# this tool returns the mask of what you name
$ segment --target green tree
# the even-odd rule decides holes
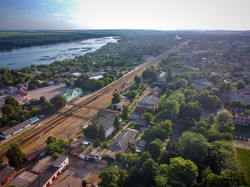
[[[114,123],[113,124],[115,128],[118,132],[119,129],[120,131],[121,125],[117,116],[115,116]]]
[[[14,107],[16,106],[20,106],[16,99],[11,97],[10,97],[5,100],[5,104],[8,104],[13,106]]]
[[[115,104],[120,102],[121,100],[120,94],[116,92],[114,94],[113,92],[112,104]]]
[[[156,171],[157,165],[154,161],[154,160],[150,158],[148,159],[144,162],[140,171],[142,182],[143,184],[147,186],[151,186],[154,182],[154,178]]]
[[[146,112],[145,114],[144,112],[143,118],[144,116],[144,120],[148,122],[152,122],[154,119],[153,115],[151,114],[153,113]]]
[[[175,87],[176,89],[183,88],[187,88],[188,84],[188,81],[184,79],[178,79],[175,83]]]
[[[243,81],[241,80],[236,83],[237,90],[242,89],[244,89],[246,87],[246,83]]]
[[[178,141],[178,148],[182,157],[186,159],[190,159],[192,161],[200,168],[204,168],[206,159],[208,154],[208,147],[209,145],[206,138],[201,134],[194,133],[189,131],[185,131],[180,137]]]
[[[117,181],[118,183],[118,179],[119,171],[118,173],[117,169],[113,168],[108,168],[104,170],[99,174],[99,179],[100,177],[101,181],[98,185],[102,187],[118,187]]]
[[[188,160],[186,160],[180,157],[175,157],[177,158],[172,158],[170,159],[170,163],[168,167],[166,176],[168,180],[169,185],[178,187],[187,186],[191,186],[196,184],[196,178],[198,175],[198,171],[197,167],[192,161]]]
[[[129,115],[129,106],[127,105],[126,104],[123,108],[122,112],[122,116],[123,120],[127,120]]]
[[[180,115],[182,119],[192,118],[196,120],[199,120],[201,116],[201,111],[203,110],[199,107],[198,103],[190,102],[186,104],[182,107],[182,108],[180,112]]]
[[[140,84],[141,80],[141,78],[137,75],[135,75],[134,80],[137,84]]]
[[[55,106],[57,110],[59,110],[65,106],[66,104],[66,103],[65,99],[61,96],[57,96],[53,97],[50,101],[50,103],[54,105]]]
[[[169,69],[168,67],[167,74],[167,80],[172,80],[173,76],[174,70],[171,66]]]
[[[18,143],[13,143],[13,145],[12,143],[7,151],[6,156],[7,157],[9,161],[9,165],[13,167],[17,167],[20,166],[21,163],[26,159],[26,155],[22,152],[21,148]]]
[[[148,144],[148,151],[153,159],[156,161],[157,161],[162,151],[163,145],[161,140],[157,138],[158,139],[156,139],[152,141]]]
[[[97,138],[98,133],[98,129],[96,125],[97,124],[94,124],[90,125],[84,129],[83,128],[83,132],[86,137],[94,139]]]
[[[44,114],[48,115],[53,114],[56,112],[56,108],[55,105],[52,104],[48,102],[46,102],[42,105],[41,110],[41,112]]]
[[[105,140],[105,130],[103,126],[104,125],[100,125],[98,132],[98,138],[101,140]]]
[[[178,101],[174,100],[168,100],[164,103],[163,103],[162,109],[163,107],[163,114],[165,117],[166,118],[171,120],[175,120],[176,119],[178,114],[179,114],[180,108],[179,103],[178,105]]]
[[[43,96],[42,95],[39,99],[39,102],[41,105],[45,103],[46,102],[46,98]]]
[[[218,131],[222,133],[227,132],[231,133],[233,132],[233,128],[232,117],[231,113],[226,110],[221,110],[223,111],[218,112],[215,127]]]
[[[47,145],[52,143],[56,142],[56,138],[52,136],[49,136],[46,141],[46,143]]]
[[[9,104],[5,104],[2,108],[2,113],[5,115],[10,116],[14,114],[15,112],[14,107],[13,106]]]

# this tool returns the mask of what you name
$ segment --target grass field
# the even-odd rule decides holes
[[[250,185],[250,150],[243,149],[239,148],[236,148],[237,154],[238,159],[242,169],[244,170],[246,178],[246,182]]]

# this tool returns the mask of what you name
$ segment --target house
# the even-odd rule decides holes
[[[126,129],[123,133],[119,135],[112,145],[111,144],[110,150],[116,152],[126,152],[127,149],[134,145],[135,145],[136,139],[139,134],[139,131],[133,129],[127,128],[129,129]]]
[[[234,125],[235,125],[250,126],[250,116],[248,115],[239,115],[237,114],[233,116],[232,119]]]
[[[47,169],[53,164],[54,159],[52,159],[52,158],[48,156],[40,160],[39,161],[38,163],[34,165],[30,171],[32,173],[37,174],[35,175],[40,175],[42,173]]]
[[[54,82],[51,80],[47,80],[46,83],[48,86],[54,85]]]
[[[81,76],[80,75],[82,74],[78,72],[75,72],[71,74],[75,77]]]
[[[66,93],[62,95],[65,100],[68,101],[69,101],[77,97],[82,95],[82,89],[80,88],[76,88],[74,89],[67,89]]]
[[[29,187],[33,181],[34,182],[38,177],[39,176],[30,172],[25,171],[23,172],[16,177],[10,184],[11,185],[19,187]]]
[[[149,95],[154,95],[158,96],[160,94],[161,90],[161,88],[160,88],[156,86],[156,88],[155,86],[152,90],[151,88]]]
[[[115,153],[109,150],[105,149],[101,150],[97,149],[92,150],[92,152],[90,149],[86,150],[79,154],[79,158],[86,160],[88,160],[92,159],[97,162],[98,162],[104,157],[108,157],[114,160],[115,160]]]
[[[0,132],[0,137],[6,139],[13,135],[14,135],[19,132],[27,128],[31,125],[29,121],[27,120],[15,126],[5,129],[1,131]]]
[[[154,110],[154,111],[158,109],[159,101],[160,103],[160,98],[154,95],[146,95],[148,96],[144,96],[142,100],[139,103],[136,108],[136,111],[141,112],[142,112],[146,111],[150,109]]]
[[[250,89],[243,89],[239,90],[236,90],[225,93],[222,95],[222,99],[224,100],[228,100],[239,101],[246,105],[249,104],[250,104]]]
[[[199,92],[205,88],[208,88],[206,87],[210,88],[215,87],[212,82],[205,78],[201,79],[198,79],[191,81],[192,82],[190,83],[194,85],[197,92]]]
[[[135,152],[138,153],[139,153],[146,147],[147,143],[146,141],[142,140],[141,140],[137,146]]]
[[[5,88],[6,92],[9,94],[13,94],[17,92],[19,90],[17,88],[12,86],[9,86]]]
[[[0,184],[3,185],[6,183],[12,181],[15,176],[15,172],[10,166],[6,164],[7,165],[2,165],[4,166],[0,167]]]
[[[45,170],[41,173],[39,175],[29,186],[29,187],[33,187],[37,186],[42,187],[47,187],[52,185],[53,181],[55,181],[59,176],[66,168],[69,164],[69,160],[67,156],[61,156],[55,160],[52,165],[51,165]]]
[[[98,80],[104,77],[102,76],[104,75],[95,75],[97,76],[93,76],[88,79],[91,79]]]
[[[131,104],[130,103],[130,101],[123,97],[122,99],[121,97],[121,101],[119,103],[113,104],[112,105],[112,109],[115,110],[122,111],[124,106],[127,105]]]
[[[166,82],[166,73],[164,72],[162,73],[156,77],[156,82],[162,83]]]
[[[73,86],[74,86],[75,81],[77,81],[77,79],[75,78],[71,78],[70,81],[70,85]]]
[[[104,127],[105,131],[105,138],[106,138],[115,130],[114,126],[114,122],[116,115],[117,114],[109,113],[111,114],[107,114],[100,118],[96,121],[95,120],[95,124],[96,124],[98,128],[102,125]]]

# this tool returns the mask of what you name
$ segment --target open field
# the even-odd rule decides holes
[[[45,142],[48,136],[53,136],[57,138],[63,138],[74,132],[79,129],[83,128],[85,123],[95,115],[99,112],[95,109],[91,109],[75,106],[70,106],[68,105],[54,115],[40,122],[42,125],[28,134],[24,137],[19,140],[20,145],[26,154],[29,154],[45,146]],[[173,47],[173,48],[151,60],[137,67],[132,71],[122,77],[118,80],[111,83],[105,87],[90,95],[79,99],[75,102],[82,105],[86,105],[94,107],[104,108],[110,105],[113,93],[115,89],[121,90],[125,83],[133,82],[134,76],[137,75],[141,75],[145,68],[149,66],[160,62],[161,59],[167,56],[173,52],[175,52],[181,48],[183,44]],[[3,156],[7,150],[7,149],[2,149],[0,153]]]
[[[35,99],[40,100],[38,99],[42,96],[45,96],[47,100],[49,100],[55,96],[63,94],[67,90],[67,86],[66,88],[65,84],[56,84],[58,85],[47,86],[49,87],[40,88],[35,90],[29,91],[28,92],[31,98],[31,99]]]
[[[246,182],[250,185],[250,150],[243,149],[239,148],[236,148],[238,160],[239,160],[241,166],[245,173],[246,178]]]

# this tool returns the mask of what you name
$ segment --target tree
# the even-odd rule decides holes
[[[5,104],[2,108],[2,113],[5,115],[10,116],[14,114],[15,112],[15,111],[12,105],[8,104]]]
[[[41,110],[41,112],[44,114],[48,115],[53,114],[56,112],[56,108],[55,105],[52,104],[48,102],[46,102],[42,105]]]
[[[215,127],[218,131],[222,133],[227,132],[231,133],[233,132],[233,128],[232,117],[231,113],[226,110],[221,110],[223,111],[218,112]]]
[[[184,79],[178,79],[175,83],[175,88],[177,89],[182,88],[186,88],[188,85],[188,81]]]
[[[99,179],[100,177],[101,181],[98,185],[102,187],[118,187],[118,183],[117,185],[118,180],[118,176],[119,172],[118,173],[117,169],[113,168],[108,168],[104,170],[99,174]]]
[[[162,151],[163,145],[161,140],[157,138],[158,139],[156,139],[152,141],[148,144],[148,152],[149,152],[151,156],[155,161],[158,160],[159,157]]]
[[[105,130],[103,126],[104,125],[100,125],[98,132],[98,138],[101,140],[105,140]]]
[[[26,155],[22,152],[21,148],[18,143],[13,143],[13,145],[12,143],[7,151],[6,156],[7,157],[9,161],[9,165],[13,167],[17,167],[20,166],[21,163],[26,159]]]
[[[134,80],[137,84],[140,84],[141,80],[141,78],[137,75],[135,75]]]
[[[191,186],[196,184],[196,178],[198,175],[198,171],[197,167],[192,161],[188,160],[186,160],[180,157],[175,157],[177,158],[172,158],[170,159],[170,163],[168,167],[166,176],[168,180],[168,183],[172,186],[177,186],[175,187],[181,186],[179,187],[186,186]]]
[[[163,113],[165,117],[171,120],[175,120],[177,116],[179,113],[180,107],[177,101],[175,100],[168,100],[164,103],[163,104],[162,109],[163,107]]]
[[[144,116],[144,120],[148,122],[152,122],[154,119],[153,115],[151,114],[153,113],[146,112],[145,114],[144,112],[143,118]]]
[[[41,105],[46,102],[46,98],[43,96],[41,96],[39,100],[39,102]]]
[[[98,129],[96,125],[97,124],[94,124],[90,125],[84,129],[83,128],[83,132],[86,137],[94,139],[97,138],[98,133]]]
[[[127,120],[129,115],[129,106],[127,105],[126,104],[123,108],[122,112],[122,116],[123,120]]]
[[[56,138],[52,136],[49,136],[46,141],[46,143],[47,145],[52,143],[56,142]]]
[[[167,80],[172,80],[173,76],[174,69],[171,67],[169,69],[168,67],[167,74]]]
[[[115,128],[118,132],[119,129],[120,131],[121,125],[117,116],[115,116],[114,123],[115,124],[113,124]]]
[[[66,103],[65,99],[61,96],[57,96],[53,97],[50,101],[51,104],[55,105],[56,109],[59,110],[65,106],[66,104]]]
[[[180,115],[182,119],[192,118],[196,120],[199,120],[201,116],[201,111],[203,110],[199,107],[198,103],[190,102],[186,104],[182,107],[182,108],[180,112]]]
[[[242,89],[244,89],[246,87],[246,83],[243,81],[241,80],[236,83],[237,90]]]
[[[14,107],[16,106],[20,106],[16,99],[11,97],[10,97],[5,100],[5,104],[8,104],[13,106]]]
[[[114,94],[113,92],[112,104],[115,104],[120,102],[121,100],[120,94],[116,92]]]
[[[206,138],[201,134],[195,133],[189,131],[185,131],[180,137],[178,141],[178,148],[180,153],[183,158],[188,159],[189,159],[195,163],[199,168],[203,168],[205,166],[205,162],[208,154],[208,147],[209,145]]]
[[[154,160],[150,158],[148,159],[144,162],[140,171],[142,182],[143,184],[147,186],[151,186],[153,184],[154,180],[154,176],[156,171],[157,165],[154,161]]]

